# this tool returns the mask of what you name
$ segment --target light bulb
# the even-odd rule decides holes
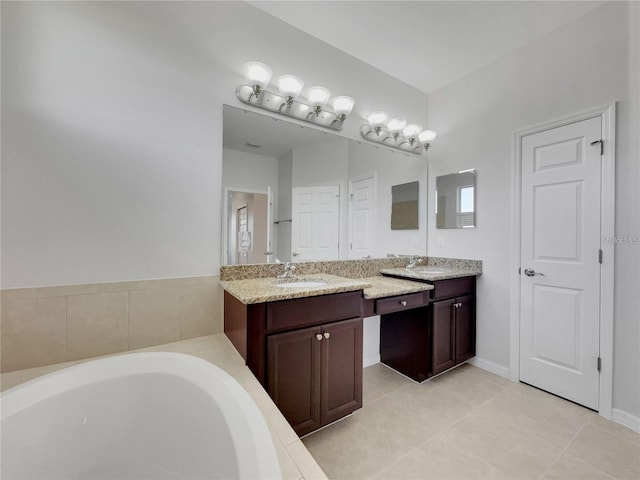
[[[302,80],[298,77],[291,75],[282,75],[277,78],[276,82],[280,93],[283,97],[290,97],[294,98],[299,96],[304,84]]]
[[[334,111],[338,116],[343,115],[345,116],[350,114],[354,106],[355,101],[352,97],[346,96],[339,96],[334,98],[332,102],[332,106]]]
[[[323,87],[319,86],[315,86],[309,88],[307,92],[307,98],[310,104],[314,107],[321,107],[325,106],[329,99],[330,95],[329,90]]]
[[[406,120],[399,118],[394,118],[388,121],[387,127],[390,133],[396,135],[398,134],[405,128],[406,124]]]
[[[386,126],[387,116],[385,112],[381,111],[377,111],[370,114],[367,118],[368,122],[372,128],[378,131]]]
[[[433,142],[437,135],[435,131],[429,130],[423,130],[418,136],[419,141],[424,144],[427,144]]]
[[[408,139],[414,139],[419,135],[422,130],[422,126],[415,124],[411,124],[407,126],[406,126],[403,131],[403,135]]]
[[[269,83],[272,76],[272,72],[271,68],[264,64],[256,61],[253,61],[243,64],[243,70],[247,83],[252,86],[258,86],[261,88],[265,88]]]

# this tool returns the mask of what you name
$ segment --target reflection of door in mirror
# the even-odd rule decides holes
[[[260,193],[229,190],[227,194],[227,217],[228,223],[226,237],[227,265],[268,262],[267,253],[270,245],[268,228],[269,208],[269,193]]]
[[[292,201],[292,261],[314,261],[339,259],[339,242],[340,222],[339,209],[340,191],[338,185],[329,185],[325,186],[301,187],[293,188]]]
[[[350,198],[349,205],[350,228],[349,237],[349,259],[360,259],[374,256],[375,222],[376,176],[375,172],[350,180],[349,185]]]

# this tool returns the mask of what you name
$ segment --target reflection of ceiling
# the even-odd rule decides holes
[[[603,1],[346,1],[252,1],[252,5],[341,50],[427,93],[432,92],[459,79],[602,5]]]
[[[294,124],[281,119],[246,111],[240,108],[236,108],[224,105],[223,132],[223,147],[234,150],[272,157],[279,158],[291,150],[316,143],[323,140],[328,133],[315,129]],[[247,145],[247,143],[262,146],[258,148]]]

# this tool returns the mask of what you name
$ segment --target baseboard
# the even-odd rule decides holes
[[[485,370],[502,377],[510,380],[510,372],[509,368],[503,366],[478,357],[473,357],[468,363],[477,367]]]
[[[380,356],[381,355],[377,354],[372,356],[366,357],[363,360],[363,368],[379,363],[380,363]]]
[[[613,408],[611,416],[611,420],[615,422],[625,426],[635,431],[640,433],[640,417],[635,416],[631,414],[621,410]]]

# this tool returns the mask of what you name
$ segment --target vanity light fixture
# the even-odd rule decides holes
[[[407,124],[406,120],[401,118],[393,118],[387,121],[387,116],[385,112],[377,111],[370,114],[367,118],[368,123],[361,126],[360,133],[365,139],[379,143],[411,153],[420,154],[424,151],[428,150],[436,137],[436,132],[429,130],[423,130],[422,126],[415,124]]]
[[[272,77],[272,69],[261,62],[247,62],[243,67],[246,83],[237,87],[236,95],[243,103],[292,117],[336,130],[340,130],[355,104],[355,100],[348,96],[338,96],[329,101],[331,96],[329,90],[321,86],[313,86],[307,89],[303,99],[301,95],[304,83],[300,78],[293,75],[280,75],[275,81],[278,93],[272,92],[267,89]],[[326,107],[328,103],[332,109]]]

